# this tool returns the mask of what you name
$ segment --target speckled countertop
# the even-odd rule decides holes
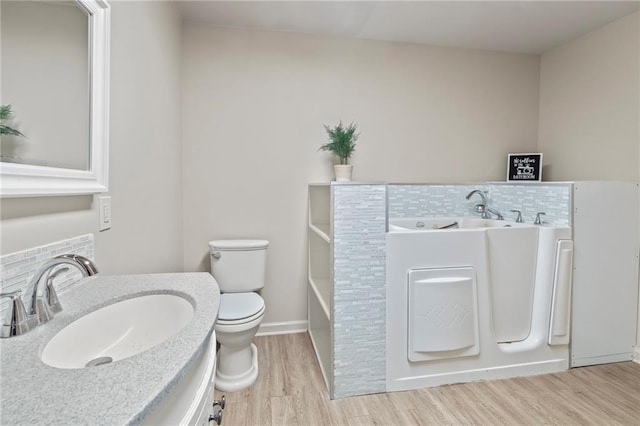
[[[58,297],[64,309],[49,322],[21,336],[0,339],[0,384],[1,400],[0,425],[40,424],[71,425],[115,425],[136,424],[146,417],[189,369],[206,346],[218,313],[219,303],[219,287],[209,273],[182,273],[114,276],[98,275],[84,279],[81,283]],[[90,368],[74,369],[59,369],[44,364],[39,357],[46,343],[60,330],[75,320],[95,310],[122,300],[149,294],[174,294],[187,299],[194,307],[194,317],[181,331],[164,342],[142,353],[108,364]]]

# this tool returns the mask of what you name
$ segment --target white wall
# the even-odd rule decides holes
[[[532,56],[262,31],[222,28],[186,22],[183,37],[183,172],[184,262],[186,270],[209,270],[208,240],[226,238],[265,238],[270,240],[267,287],[264,292],[267,306],[266,322],[306,320],[306,202],[308,182],[329,181],[333,175],[329,155],[316,150],[326,140],[322,124],[357,121],[362,132],[353,162],[356,180],[446,182],[504,180],[507,152],[534,151],[537,143],[539,58]]]
[[[111,34],[110,193],[112,200],[113,229],[99,233],[97,211],[91,196],[3,199],[1,215],[1,254],[8,253],[87,233],[96,233],[96,259],[102,271],[109,274],[116,273],[182,271],[180,107],[180,54],[181,20],[174,4],[169,2],[111,2],[112,18]]]
[[[639,160],[640,134],[639,107],[640,99],[640,29],[639,12],[623,18],[543,54],[541,60],[539,150],[544,153],[544,178],[550,180],[637,180],[640,176]]]
[[[97,256],[110,256],[111,270],[118,273],[151,272],[182,272],[182,240],[181,183],[182,179],[181,144],[181,57],[181,18],[173,2],[137,2],[112,2],[112,54],[111,81],[110,187],[113,194],[113,230],[99,234]]]
[[[637,181],[640,177],[640,12],[636,12],[543,54],[541,60],[539,150],[544,152],[545,168],[544,173],[545,179],[562,180],[624,180]],[[637,342],[640,342],[640,301],[638,311]],[[640,348],[635,351],[640,357]]]

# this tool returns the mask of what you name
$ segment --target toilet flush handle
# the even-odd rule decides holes
[[[217,260],[219,260],[221,257],[222,256],[221,253],[216,251],[212,253],[212,257]]]

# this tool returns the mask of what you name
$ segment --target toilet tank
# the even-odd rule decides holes
[[[217,240],[209,242],[211,266],[211,273],[216,280],[222,292],[241,292],[256,291],[262,289],[265,283],[266,251],[269,244],[268,240]]]

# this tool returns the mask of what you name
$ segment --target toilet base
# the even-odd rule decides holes
[[[215,388],[220,391],[229,392],[233,392],[242,390],[252,385],[256,380],[258,376],[258,354],[256,345],[252,343],[250,347],[252,355],[250,368],[245,372],[235,375],[228,375],[223,373],[218,370],[216,371],[215,380]]]

